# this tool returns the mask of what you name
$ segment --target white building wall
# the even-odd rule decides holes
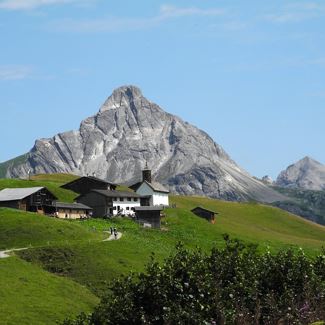
[[[155,192],[153,195],[152,200],[153,198],[153,206],[158,206],[162,205],[165,206],[169,206],[169,200],[168,193]]]
[[[125,215],[134,215],[134,211],[131,209],[140,206],[140,198],[137,199],[137,201],[134,201],[134,198],[131,198],[131,201],[128,201],[128,198],[123,198],[123,201],[121,201],[121,198],[117,198],[116,200],[113,200],[113,215],[117,215],[119,213],[118,206],[120,209],[122,214]]]
[[[150,203],[151,206],[158,206],[162,205],[165,206],[169,206],[169,198],[168,193],[157,192],[153,191],[153,190],[148,184],[144,183],[137,189],[136,193],[142,196],[151,196]]]

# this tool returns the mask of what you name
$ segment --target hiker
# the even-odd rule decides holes
[[[117,239],[117,237],[118,233],[116,228],[114,228],[114,238]]]

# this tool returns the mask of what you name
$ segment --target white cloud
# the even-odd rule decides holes
[[[145,18],[127,18],[111,17],[87,20],[80,20],[68,19],[55,22],[50,25],[56,29],[56,30],[78,32],[111,32],[125,30],[135,30],[144,29],[159,25],[168,20],[190,16],[220,16],[225,13],[223,9],[214,8],[204,9],[193,7],[177,7],[169,5],[162,5],[157,15]]]
[[[315,2],[294,2],[282,8],[276,13],[269,14],[264,16],[265,20],[275,23],[293,23],[311,19],[319,17],[325,15],[325,6]]]
[[[32,76],[33,71],[32,67],[28,66],[7,65],[6,65],[2,65],[1,67],[0,65],[0,80],[20,80],[28,78]]]
[[[203,9],[195,7],[177,7],[170,5],[162,5],[160,8],[160,14],[157,18],[163,19],[161,20],[168,19],[173,17],[194,16],[218,16],[224,14],[224,10],[223,9],[213,8]]]
[[[95,1],[87,0],[0,0],[0,9],[13,10],[28,10],[35,9],[40,7],[54,5],[61,4],[78,3],[83,4],[87,2],[93,2]]]

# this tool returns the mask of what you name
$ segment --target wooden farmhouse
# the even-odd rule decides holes
[[[146,168],[142,172],[142,181],[132,185],[129,187],[132,189],[143,198],[141,205],[148,206],[169,206],[169,191],[162,185],[156,182],[152,181],[151,171],[146,164]]]
[[[32,187],[30,188],[7,188],[0,191],[0,207],[5,207],[18,209],[26,211],[35,212],[43,214],[47,213],[51,208],[53,201],[57,200],[57,197],[44,187]]]
[[[191,212],[198,216],[207,220],[211,223],[214,224],[215,222],[215,217],[218,213],[214,211],[209,210],[201,207],[197,207],[193,209],[192,208]]]
[[[58,202],[54,202],[51,210],[49,213],[58,218],[71,219],[83,219],[91,217],[92,213],[92,208],[80,203],[74,203]]]
[[[102,190],[94,189],[87,193],[83,194],[76,198],[76,202],[84,204],[92,208],[94,217],[107,217],[119,215],[124,215],[133,216],[135,207],[140,207],[140,197],[137,193],[131,192],[126,192],[111,190]]]
[[[116,188],[116,184],[110,183],[104,180],[91,176],[84,176],[65,184],[61,186],[62,188],[70,190],[80,194],[85,194],[89,192],[94,189],[107,190],[115,190]]]
[[[138,223],[145,227],[154,228],[160,228],[161,224],[161,215],[162,207],[144,206],[140,206],[142,207],[136,207],[135,209],[136,219]]]

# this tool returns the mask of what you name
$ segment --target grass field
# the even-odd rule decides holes
[[[83,311],[89,313],[100,300],[86,288],[67,278],[57,276],[47,272],[35,265],[26,262],[16,257],[9,258],[0,260],[0,295],[1,299],[0,308],[0,324],[21,325],[56,324],[57,320],[62,322],[68,315],[76,315]]]
[[[63,220],[59,220],[32,213],[28,213],[21,211],[12,209],[0,208],[0,249],[18,248],[30,246],[47,246],[62,242],[67,243],[75,241],[79,242],[93,240],[98,240],[102,239],[102,235],[94,232],[81,226],[81,225],[69,223]]]
[[[94,219],[83,221],[58,220],[39,215],[8,209],[0,209],[0,248],[24,247],[32,245],[31,249],[16,252],[16,256],[0,261],[0,279],[7,290],[0,293],[4,300],[3,309],[11,311],[8,315],[8,322],[13,324],[26,316],[30,324],[37,324],[38,320],[45,319],[50,307],[52,313],[46,324],[54,324],[56,319],[71,316],[66,307],[69,303],[68,298],[73,300],[82,297],[79,308],[85,311],[92,307],[96,298],[101,296],[107,289],[109,282],[118,276],[132,271],[142,271],[152,251],[160,261],[174,251],[176,243],[181,241],[188,247],[193,248],[197,246],[206,251],[214,245],[223,246],[222,234],[226,233],[243,241],[258,244],[262,251],[269,249],[273,251],[290,247],[297,249],[301,247],[311,256],[320,252],[325,242],[325,227],[307,221],[279,209],[254,203],[238,203],[221,201],[198,197],[171,196],[171,202],[178,207],[165,210],[166,217],[162,221],[162,230],[148,229],[141,228],[131,220],[122,218],[111,220]],[[52,185],[53,192],[60,193],[61,199],[66,201],[73,198],[74,193],[61,192],[60,185],[70,180],[70,175],[43,175],[35,177],[33,181],[0,180],[0,186],[6,187],[19,185],[23,182],[37,183],[43,186]],[[217,211],[216,223],[212,225],[205,220],[195,216],[189,211],[196,206],[201,206]],[[107,235],[102,232],[108,230],[111,225],[123,233],[122,239],[115,241],[102,241]],[[42,291],[36,292],[36,278],[40,278],[40,283],[52,283],[48,292]],[[31,295],[30,304],[23,304],[22,300],[29,293]],[[67,286],[67,291],[63,292],[63,299],[59,300],[61,286]],[[15,308],[15,303],[19,304],[14,312],[10,310]],[[71,309],[78,312],[76,305]],[[46,294],[50,295],[46,304]],[[15,271],[9,274],[12,267]]]
[[[68,246],[63,242],[54,247],[37,248],[17,253],[22,257],[51,271],[57,267],[70,277],[87,287],[100,297],[106,289],[107,284],[117,276],[130,271],[141,271],[152,252],[161,260],[169,255],[180,240],[189,248],[199,247],[207,251],[214,245],[220,246],[224,244],[222,234],[227,233],[233,237],[252,243],[258,244],[260,250],[264,251],[268,249],[272,251],[290,247],[297,249],[301,247],[311,256],[319,252],[325,240],[325,228],[309,222],[278,209],[256,204],[242,204],[198,198],[180,197],[172,197],[172,201],[180,208],[165,210],[166,216],[163,221],[163,230],[145,229],[141,228],[131,220],[125,219],[116,219],[112,221],[99,219],[94,219],[86,221],[72,221],[71,224],[76,224],[92,231],[102,232],[113,226],[123,233],[123,237],[119,241],[104,242],[88,241],[77,243],[70,242]],[[189,210],[196,203],[219,211],[216,224],[212,225],[206,221],[193,215]],[[61,253],[65,250],[69,250],[70,254],[66,257]]]

